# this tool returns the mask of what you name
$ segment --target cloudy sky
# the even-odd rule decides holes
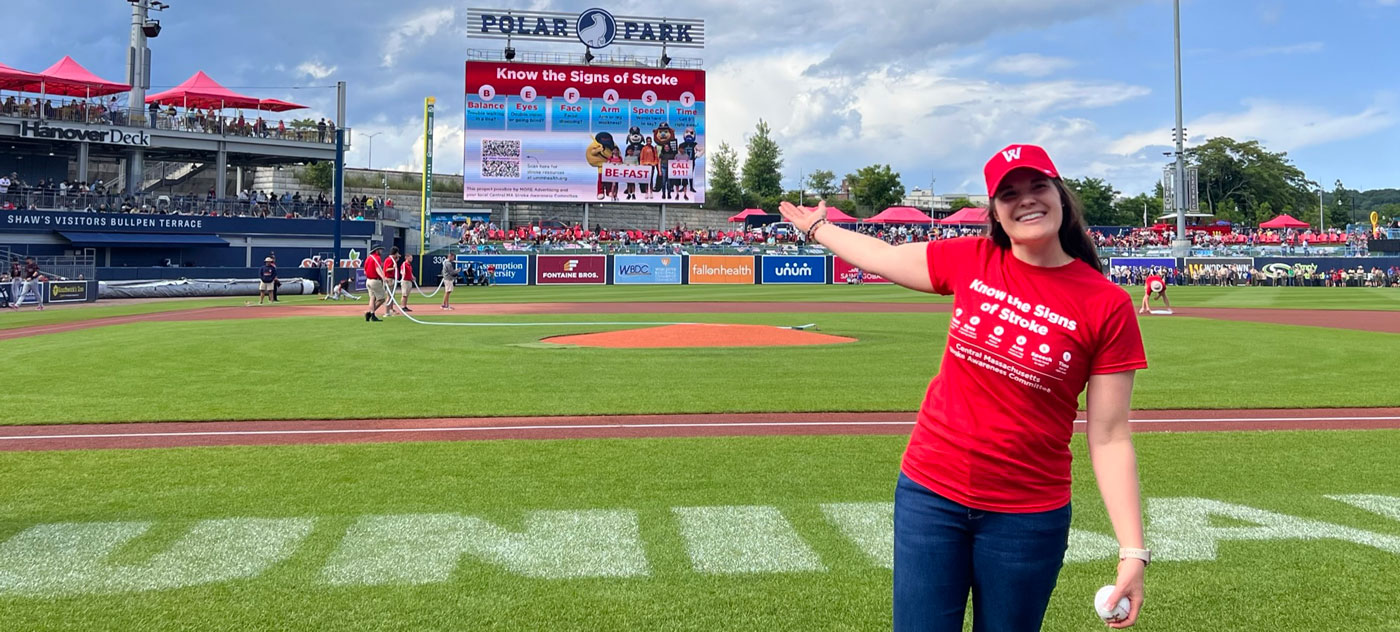
[[[704,57],[710,146],[724,140],[740,149],[759,118],[769,121],[785,154],[785,183],[795,187],[800,173],[827,168],[840,175],[873,163],[889,163],[908,188],[933,186],[938,193],[976,191],[984,159],[1007,143],[1030,142],[1045,145],[1065,175],[1105,177],[1127,195],[1150,189],[1165,161],[1173,124],[1172,3],[1161,0],[693,0],[679,16],[704,18],[710,42],[704,51],[673,51],[671,55]],[[499,40],[468,39],[467,5],[427,0],[235,0],[168,0],[173,7],[158,15],[166,30],[153,41],[153,90],[174,85],[198,70],[255,96],[285,98],[312,106],[313,116],[334,113],[336,80],[349,82],[348,122],[358,136],[348,160],[352,166],[366,166],[373,132],[374,167],[417,168],[422,97],[437,96],[436,169],[461,173],[463,64],[469,48],[501,48]],[[1261,140],[1271,150],[1286,151],[1308,176],[1330,188],[1337,178],[1354,188],[1400,187],[1400,85],[1396,81],[1400,0],[1184,0],[1182,11],[1185,118],[1192,141],[1219,135]],[[37,72],[67,53],[101,76],[122,81],[131,12],[122,0],[6,0],[9,25],[0,47],[0,63]],[[597,5],[622,15],[656,15],[664,3],[633,1],[482,2],[473,5],[576,12]],[[516,47],[581,52],[581,45],[557,47],[531,41]],[[653,48],[620,51],[655,55]]]

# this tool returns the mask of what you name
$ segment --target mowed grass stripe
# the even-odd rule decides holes
[[[903,437],[752,437],[190,449],[12,454],[0,474],[0,542],[35,525],[63,522],[148,521],[156,526],[111,559],[136,565],[171,548],[200,519],[315,519],[315,526],[289,558],[255,577],[172,590],[47,598],[0,596],[0,627],[7,629],[284,629],[290,622],[304,629],[657,629],[702,630],[803,629],[869,630],[889,626],[889,571],[843,532],[823,508],[834,503],[889,503]],[[1220,541],[1213,560],[1155,563],[1148,575],[1149,606],[1141,630],[1217,631],[1224,620],[1237,630],[1377,630],[1400,624],[1400,614],[1390,608],[1357,608],[1351,596],[1362,593],[1375,605],[1400,600],[1393,578],[1400,556],[1364,545],[1334,540],[1308,540]],[[1205,498],[1400,539],[1400,522],[1326,497],[1345,494],[1400,495],[1390,450],[1400,431],[1337,431],[1137,436],[1146,498]],[[618,511],[636,514],[650,573],[620,578],[545,579],[525,576],[475,554],[461,557],[447,579],[422,584],[334,585],[324,581],[324,570],[365,515],[473,515],[508,530],[523,531],[531,511]],[[764,516],[779,515],[825,567],[822,571],[711,573],[697,569],[675,508],[765,507]],[[1096,630],[1088,598],[1098,586],[1112,581],[1112,560],[1096,559],[1066,565],[1045,630]],[[1092,482],[1082,438],[1076,438],[1075,529],[1096,535],[1112,533]],[[1210,527],[1250,528],[1224,520]]]
[[[667,320],[787,325],[817,322],[825,333],[856,337],[858,343],[802,347],[686,349],[553,349],[528,346],[544,336],[626,328],[622,326],[424,327],[402,320],[368,324],[352,317],[130,324],[5,341],[9,359],[35,388],[12,389],[0,398],[0,424],[253,419],[459,417],[482,416],[804,411],[915,411],[942,357],[947,314],[667,314]],[[1139,373],[1134,405],[1142,409],[1397,406],[1400,396],[1387,369],[1400,353],[1400,336],[1359,331],[1165,317],[1141,323],[1151,368]],[[568,320],[654,321],[658,315],[572,315]],[[507,322],[549,322],[536,315],[472,320]]]

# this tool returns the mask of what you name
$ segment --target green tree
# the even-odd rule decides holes
[[[1240,142],[1226,137],[1217,137],[1187,151],[1188,160],[1198,167],[1198,182],[1200,199],[1212,213],[1218,215],[1218,205],[1226,199],[1233,201],[1243,221],[1248,224],[1267,220],[1259,210],[1260,205],[1268,201],[1271,208],[1307,208],[1315,196],[1317,184],[1307,179],[1302,171],[1291,163],[1284,152],[1270,152],[1255,141]]]
[[[846,178],[850,185],[851,199],[855,202],[857,214],[868,216],[898,203],[905,196],[905,187],[901,184],[899,173],[892,171],[890,165],[873,165],[862,168],[853,174],[848,174]]]
[[[756,126],[755,133],[748,138],[747,155],[741,170],[741,182],[744,193],[757,201],[775,199],[782,195],[781,172],[783,163],[779,146],[771,137],[770,126],[761,118]]]
[[[1116,215],[1114,207],[1114,200],[1118,193],[1108,183],[1101,179],[1087,177],[1082,179],[1069,178],[1064,180],[1066,187],[1073,191],[1080,200],[1083,206],[1086,223],[1091,226],[1108,226],[1121,225],[1126,222],[1120,222]]]
[[[1341,180],[1336,180],[1331,195],[1332,202],[1327,207],[1327,214],[1328,224],[1333,227],[1342,228],[1353,221],[1351,210],[1351,201],[1358,192],[1346,189]]]
[[[1136,196],[1121,198],[1113,203],[1115,224],[1125,226],[1150,225],[1155,220],[1162,215],[1162,198],[1143,193]],[[1144,212],[1146,217],[1144,221]]]
[[[738,210],[744,203],[744,196],[738,180],[738,160],[732,147],[723,141],[715,154],[711,157],[706,206],[726,210]]]
[[[322,192],[329,192],[334,184],[334,164],[329,161],[318,161],[303,167],[297,175],[299,181]]]
[[[837,187],[835,183],[835,174],[829,170],[816,170],[807,176],[804,186],[813,191],[821,198],[825,199],[837,191]]]

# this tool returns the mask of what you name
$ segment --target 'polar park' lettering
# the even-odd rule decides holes
[[[523,577],[543,579],[646,577],[652,574],[636,511],[628,509],[527,512],[516,529],[480,517],[455,514],[364,515],[351,525],[319,574],[320,583],[331,586],[418,585],[449,581],[462,563],[488,564]],[[118,563],[109,559],[150,531],[152,522],[55,523],[31,526],[0,543],[0,595],[47,597],[165,590],[258,577],[291,557],[313,529],[315,518],[230,518],[198,521],[166,549],[136,563]],[[1196,498],[1156,498],[1147,500],[1147,540],[1159,562],[1217,560],[1221,541],[1338,539],[1400,556],[1400,537],[1215,500]],[[775,506],[764,506],[672,507],[671,513],[694,572],[731,575],[826,571],[830,567]],[[886,502],[821,504],[819,508],[829,527],[852,543],[873,566],[892,568],[893,504]],[[1111,535],[1071,529],[1065,563],[1113,560],[1118,546]],[[1327,495],[1332,500],[1400,522],[1400,496],[1364,495]],[[1216,516],[1246,522],[1249,526],[1215,526]]]

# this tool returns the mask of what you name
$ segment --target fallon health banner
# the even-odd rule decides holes
[[[704,70],[632,68],[468,61],[465,74],[464,200],[509,201],[696,203],[704,202],[705,182]]]

